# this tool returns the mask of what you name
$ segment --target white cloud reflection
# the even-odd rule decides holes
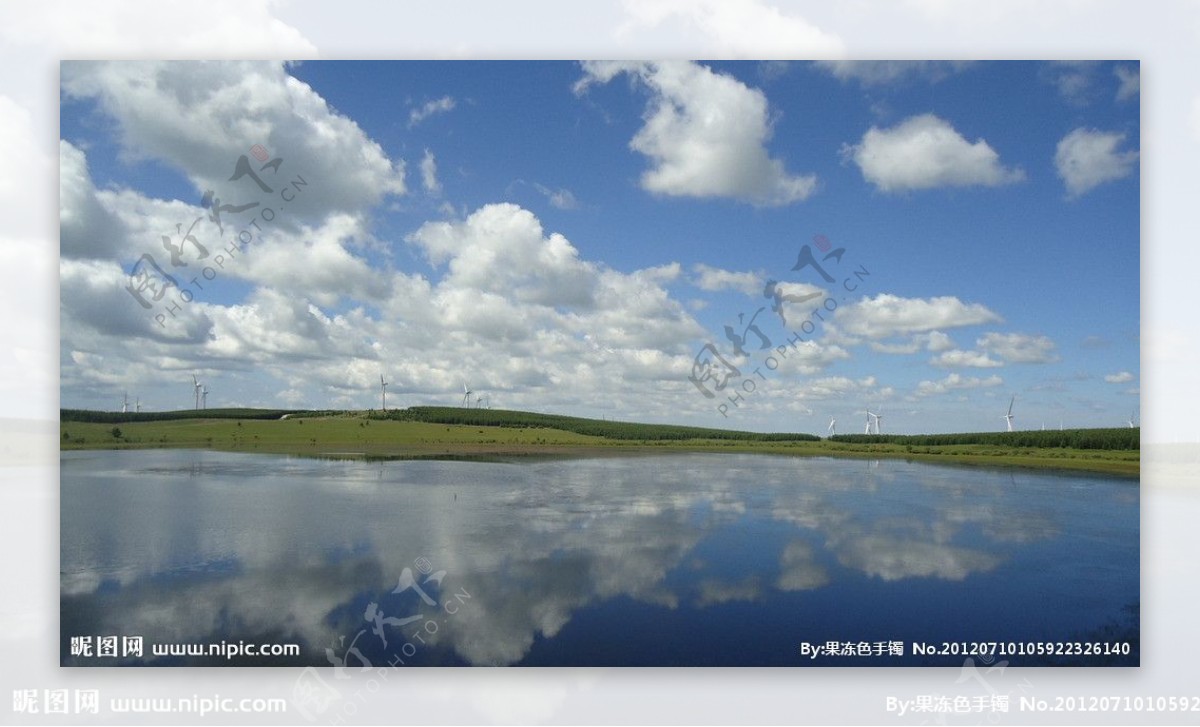
[[[335,462],[202,452],[155,452],[131,472],[107,452],[64,458],[63,560],[62,590],[64,630],[73,633],[139,633],[159,642],[206,642],[257,635],[308,644],[305,659],[319,663],[325,646],[345,647],[360,630],[359,646],[376,642],[362,616],[367,602],[377,602],[388,617],[434,613],[411,594],[391,596],[398,575],[421,555],[446,572],[440,602],[470,594],[434,634],[425,634],[427,657],[442,663],[501,665],[521,663],[540,640],[554,639],[580,612],[622,599],[669,609],[705,609],[833,588],[852,570],[888,583],[915,577],[957,581],[997,568],[1014,548],[1059,533],[1053,509],[1033,519],[1020,498],[963,483],[954,470],[827,460],[744,456],[672,456],[509,465],[424,462]],[[700,555],[699,547],[714,534],[770,521],[794,524],[795,536],[731,567]],[[889,511],[879,512],[860,496],[889,500]],[[405,636],[387,626],[393,651]],[[85,492],[105,492],[99,501]]]

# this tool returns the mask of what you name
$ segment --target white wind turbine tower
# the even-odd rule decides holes
[[[381,409],[386,412],[386,386],[388,385],[384,378],[384,376],[380,373],[381,391]]]
[[[199,410],[200,406],[200,399],[201,385],[195,375],[193,375],[194,389],[195,405],[195,409]]]
[[[136,400],[135,406],[135,410],[138,414],[139,413],[141,412],[140,397],[137,397]]]
[[[470,408],[471,396],[474,392],[470,388],[468,384],[464,383],[463,387],[464,389],[464,394],[462,402],[462,405],[467,408]]]
[[[477,397],[476,402],[478,408],[485,408],[490,409],[490,398],[488,394],[484,394]]]
[[[882,403],[879,408],[879,412],[872,415],[875,417],[875,434],[878,435],[881,433],[882,407]]]
[[[827,429],[827,433],[830,436],[836,436],[836,418],[832,418]]]
[[[1007,429],[1008,432],[1013,432],[1013,420],[1014,416],[1012,412],[1013,406],[1015,402],[1015,394],[1010,401],[1010,405],[1007,414],[1002,417],[1006,419]]]
[[[207,396],[209,392],[207,388],[207,385],[203,385],[201,393],[202,409],[207,409]]]
[[[128,413],[128,396],[126,391],[123,396],[123,404],[121,409],[122,413]]]
[[[1127,423],[1129,428],[1136,428],[1135,419],[1136,409],[1131,411],[1130,417]]]
[[[874,414],[868,410],[864,413],[866,413],[866,422],[865,426],[864,433],[868,435],[871,434],[871,418]]]

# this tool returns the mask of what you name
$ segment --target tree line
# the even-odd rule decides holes
[[[123,412],[68,409],[60,409],[60,421],[92,423],[122,423],[164,421],[191,419],[230,419],[263,420],[279,419],[285,415],[296,416],[324,416],[344,414],[344,412],[326,411],[261,409],[247,408],[211,408],[213,409],[143,412]]]
[[[1058,448],[1109,450],[1140,450],[1140,428],[1124,428],[1049,430],[909,435],[840,434],[832,437],[830,441],[859,444],[893,444],[915,446],[976,445],[995,445],[1016,447]]]

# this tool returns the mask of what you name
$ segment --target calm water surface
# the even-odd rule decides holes
[[[1137,480],[940,467],[899,461],[694,454],[504,464],[418,461],[334,461],[196,450],[66,452],[61,457],[61,660],[64,665],[331,665],[584,665],[962,665],[963,657],[913,656],[911,642],[1136,639],[1139,590],[1139,492]],[[297,657],[154,656],[152,644],[298,643]],[[801,657],[800,643],[905,641],[905,657]],[[71,637],[143,636],[143,658],[71,656]],[[1013,657],[1010,664],[1107,664],[1115,660]],[[1131,656],[1118,663],[1137,664],[1136,642]]]

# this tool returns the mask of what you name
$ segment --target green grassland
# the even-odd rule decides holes
[[[141,414],[63,411],[60,426],[61,449],[209,448],[224,451],[273,453],[325,457],[363,458],[507,460],[543,456],[569,457],[668,452],[725,452],[868,458],[896,458],[949,464],[1076,470],[1138,477],[1141,468],[1136,434],[1120,439],[1119,430],[1067,430],[1081,433],[1076,440],[1060,437],[1058,446],[1035,446],[1039,440],[1026,438],[1025,444],[985,435],[939,435],[937,440],[897,436],[870,438],[847,436],[825,441],[808,434],[769,434],[685,427],[614,422],[522,412],[418,407],[388,412],[270,412],[271,419],[258,417],[259,410],[240,410],[234,419],[219,410]],[[1097,448],[1096,441],[1123,448]],[[1074,441],[1085,446],[1066,446]]]

